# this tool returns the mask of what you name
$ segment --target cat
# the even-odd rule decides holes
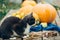
[[[0,27],[0,37],[4,40],[4,39],[8,39],[11,38],[11,35],[14,35],[14,31],[20,38],[21,36],[21,40],[23,40],[23,38],[25,34],[29,34],[29,32],[32,24],[33,25],[35,22],[35,18],[33,17],[33,13],[30,14],[26,16],[22,19],[21,19],[17,17],[11,16],[5,19],[2,23]]]

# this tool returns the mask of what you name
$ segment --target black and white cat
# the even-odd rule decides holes
[[[11,16],[5,19],[1,25],[0,28],[0,37],[3,39],[9,39],[13,34],[14,36],[14,31],[15,33],[15,34],[19,35],[18,36],[22,38],[24,36],[24,34],[28,34],[30,30],[30,25],[36,24],[35,23],[35,19],[32,14],[33,13],[30,14],[26,16],[22,19],[20,19],[17,17]],[[24,39],[22,39],[22,40],[23,40]]]

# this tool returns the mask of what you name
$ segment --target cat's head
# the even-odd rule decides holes
[[[33,17],[33,13],[32,13],[28,15],[23,18],[23,20],[27,22],[29,25],[33,25],[35,22],[35,18]]]

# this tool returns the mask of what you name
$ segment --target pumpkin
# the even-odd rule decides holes
[[[19,13],[17,10],[17,12],[12,14],[12,16],[19,17],[17,18],[23,19],[25,14],[23,13]]]
[[[39,18],[37,14],[35,13],[33,13],[33,17],[34,17],[36,21],[40,19]]]
[[[32,1],[27,0],[22,3],[22,7],[29,5],[34,6],[37,4],[36,2],[31,0]]]
[[[25,6],[21,8],[15,13],[14,13],[11,15],[22,19],[27,15],[32,12],[32,8],[34,8],[30,5],[26,6]]]
[[[36,13],[38,15],[41,22],[45,22],[50,23],[55,19],[56,15],[56,13],[57,13],[55,9],[52,5],[48,4],[37,4],[33,9],[33,13]]]
[[[32,12],[32,9],[33,7],[29,5],[27,6],[23,6],[25,7],[20,8],[19,13],[24,13],[26,15]]]

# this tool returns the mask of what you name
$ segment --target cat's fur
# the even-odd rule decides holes
[[[35,22],[35,20],[32,14],[31,12],[31,14],[26,16],[22,19],[20,19],[16,17],[12,16],[5,19],[1,25],[0,28],[0,37],[4,39],[8,39],[12,36],[10,35],[13,35],[13,31],[17,33],[16,34],[20,36],[21,37],[25,36],[24,35],[24,34],[28,34],[30,29],[30,26],[26,26],[29,25],[33,25]]]

